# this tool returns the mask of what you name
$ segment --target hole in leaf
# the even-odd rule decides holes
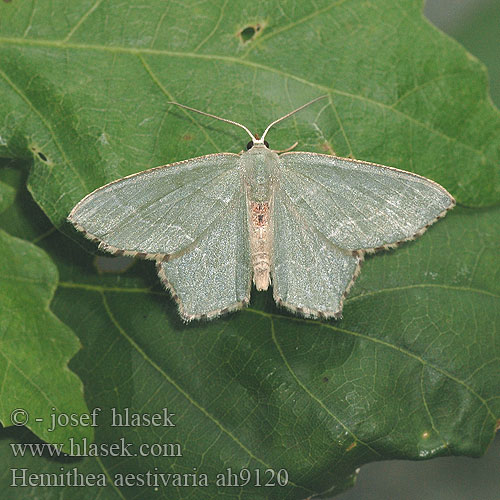
[[[241,37],[243,41],[243,42],[247,42],[252,39],[256,32],[255,28],[251,27],[248,27],[241,31]]]
[[[33,145],[32,147],[31,145],[31,149],[43,162],[48,163],[50,162],[47,156],[41,151],[39,149],[37,146]]]
[[[256,24],[248,26],[240,31],[238,34],[242,42],[243,43],[247,43],[253,40],[259,32],[263,29],[263,25],[259,23]]]

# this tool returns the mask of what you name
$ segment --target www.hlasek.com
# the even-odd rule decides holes
[[[57,472],[35,472],[27,468],[11,468],[11,487],[28,487],[105,486],[112,484],[117,487],[126,486],[147,486],[157,488],[170,486],[177,487],[194,487],[214,485],[218,487],[237,487],[252,486],[259,487],[286,486],[288,482],[288,473],[286,469],[275,469],[243,468],[234,471],[230,466],[219,473],[210,476],[192,467],[192,472],[176,473],[169,473],[161,471],[156,467],[145,472],[116,473],[112,476],[107,476],[103,473],[93,473],[83,472],[77,467],[69,468],[59,467]],[[112,443],[94,443],[84,438],[69,438],[68,443],[10,443],[13,457],[37,456],[52,457],[72,456],[79,457],[183,457],[182,446],[179,442],[131,443],[122,438]],[[159,413],[133,413],[127,408],[120,412],[116,408],[111,408],[111,427],[176,427],[175,414],[164,408]],[[49,418],[48,432],[54,432],[57,428],[82,426],[97,427],[97,416],[102,412],[101,408],[94,408],[89,414],[70,414],[56,413],[54,408]],[[15,425],[25,425],[29,419],[28,413],[22,409],[16,409],[11,414],[11,422]],[[45,422],[43,418],[35,418],[36,422]]]
[[[87,457],[135,457],[139,456],[172,457],[182,457],[182,449],[179,442],[143,443],[137,446],[124,438],[112,443],[94,443],[85,438],[77,439],[70,437],[66,443],[11,443],[11,449],[14,456],[21,457],[26,455],[59,457],[64,456]],[[110,408],[110,414],[111,420],[110,427],[176,427],[175,414],[164,408],[159,413],[135,413],[126,408],[120,412],[115,408]],[[52,412],[49,417],[49,423],[46,430],[53,433],[57,428],[68,427],[98,427],[97,418],[103,410],[97,407],[93,409],[91,413],[79,414],[68,414]],[[15,409],[11,414],[11,420],[14,425],[26,425],[29,419],[27,412],[22,409]],[[35,418],[36,422],[44,422],[44,418]]]

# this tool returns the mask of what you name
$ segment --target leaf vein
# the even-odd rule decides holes
[[[84,189],[88,191],[86,184],[81,176],[79,172],[72,164],[69,160],[63,148],[57,139],[57,135],[53,130],[49,122],[45,118],[42,113],[38,110],[28,98],[8,77],[0,68],[0,75],[4,80],[26,103],[29,107],[38,117],[47,129],[52,137],[54,143],[59,150],[64,161],[71,169],[74,173],[76,177],[80,182]]]
[[[324,410],[347,432],[352,436],[355,441],[363,445],[378,456],[382,455],[378,452],[368,444],[357,437],[355,433],[345,424],[326,406],[324,402],[308,389],[306,385],[299,379],[288,362],[282,349],[276,337],[273,317],[271,315],[270,319],[271,325],[271,333],[273,341],[283,362],[291,375],[299,387]]]
[[[268,468],[271,466],[258,457],[228,429],[227,429],[209,412],[200,404],[170,376],[150,357],[147,354],[131,336],[129,336],[116,319],[107,301],[104,293],[101,294],[103,305],[111,321],[119,333],[129,342],[151,367],[164,377],[164,379],[186,398],[186,400],[196,408],[206,417],[210,420],[236,444],[247,453],[249,457]],[[290,484],[308,491],[312,491],[305,487],[293,483],[289,481]]]
[[[351,93],[313,82],[299,76],[291,74],[270,66],[236,57],[211,54],[204,54],[189,52],[179,52],[160,49],[109,46],[75,43],[66,43],[62,41],[40,40],[31,40],[7,37],[0,37],[0,43],[14,44],[30,46],[40,46],[79,50],[91,50],[115,53],[121,53],[137,55],[147,54],[174,57],[196,58],[219,61],[234,64],[239,64],[280,75],[284,78],[289,78],[322,91],[353,99],[378,107],[400,116],[409,122],[434,134],[448,141],[453,142],[477,154],[483,162],[487,160],[484,152],[474,147],[444,133],[402,111],[393,108],[392,105],[377,101],[364,96]]]
[[[86,20],[99,6],[102,2],[104,0],[97,0],[93,6],[85,13],[68,33],[66,37],[64,38],[63,42],[67,42],[78,29]]]

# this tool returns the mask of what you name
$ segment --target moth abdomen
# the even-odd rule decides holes
[[[250,209],[250,225],[249,223],[251,260],[253,271],[253,280],[257,290],[267,290],[270,283],[271,254],[272,250],[272,234],[270,220],[270,201],[264,202],[250,202],[249,211]]]

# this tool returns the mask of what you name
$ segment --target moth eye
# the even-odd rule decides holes
[[[269,148],[269,144],[265,139],[264,141],[264,145],[268,148]]]
[[[247,144],[246,149],[249,150],[253,147],[253,141],[249,141],[251,142],[247,142],[249,143]]]

